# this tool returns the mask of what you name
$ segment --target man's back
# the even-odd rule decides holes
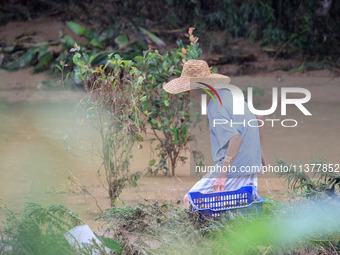
[[[233,136],[238,134],[242,137],[243,141],[238,154],[232,165],[233,172],[229,170],[228,177],[234,177],[252,174],[261,170],[261,149],[258,124],[256,117],[253,113],[251,113],[246,102],[244,102],[244,115],[233,115],[233,98],[231,92],[228,90],[217,90],[218,93],[222,101],[222,107],[218,102],[217,96],[215,94],[215,99],[216,103],[211,99],[208,105],[207,110],[209,120],[211,141],[212,155],[216,164],[221,165],[227,150],[229,141]]]

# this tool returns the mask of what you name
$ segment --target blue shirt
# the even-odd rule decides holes
[[[261,148],[258,125],[256,117],[253,113],[251,113],[246,102],[244,102],[244,115],[233,115],[233,100],[232,93],[228,90],[218,90],[217,92],[222,100],[222,107],[216,95],[214,96],[216,103],[211,99],[208,105],[207,111],[209,122],[211,141],[211,146],[213,159],[217,165],[221,166],[227,151],[229,140],[236,135],[240,135],[243,140],[238,154],[231,166],[230,171],[228,171],[227,177],[234,177],[252,174],[261,171]]]

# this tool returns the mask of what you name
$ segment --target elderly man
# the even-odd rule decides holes
[[[189,192],[196,191],[204,193],[235,190],[247,185],[253,185],[257,187],[257,174],[261,169],[261,163],[266,166],[266,160],[264,156],[261,144],[262,128],[256,127],[262,125],[254,125],[250,126],[247,124],[249,120],[257,119],[261,120],[260,116],[255,116],[250,111],[246,102],[244,102],[244,115],[233,115],[233,98],[231,92],[227,90],[215,90],[214,86],[222,82],[227,85],[230,81],[230,77],[218,74],[212,74],[206,62],[201,60],[189,60],[184,64],[182,73],[180,77],[173,80],[163,86],[164,91],[174,94],[184,92],[189,92],[193,98],[197,99],[199,94],[197,90],[189,90],[194,88],[192,83],[205,85],[216,93],[214,96],[214,100],[210,100],[207,109],[210,130],[212,153],[213,159],[215,163],[215,168],[224,171],[214,171],[207,174],[191,188]],[[189,208],[189,199],[187,193],[183,199],[185,207]],[[215,102],[221,102],[221,104]]]

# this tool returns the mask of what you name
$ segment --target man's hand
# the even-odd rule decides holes
[[[216,179],[213,185],[214,192],[224,191],[225,181],[226,183],[226,178],[224,177],[220,177],[216,178]]]

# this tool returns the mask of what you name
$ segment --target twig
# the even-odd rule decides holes
[[[80,187],[84,194],[87,194],[93,198],[96,204],[96,205],[101,212],[102,214],[103,212],[103,211],[100,207],[96,198],[86,189],[84,187],[80,182],[73,174],[71,171],[68,171],[69,173],[72,177],[77,183]]]
[[[321,242],[329,242],[336,241],[336,239],[332,240],[320,240],[307,237],[307,239],[312,240],[310,241]]]
[[[178,175],[174,175],[175,178],[182,183],[184,182],[178,177],[176,176]]]
[[[273,197],[273,195],[270,189],[268,184],[268,180],[266,179],[267,192]]]
[[[329,242],[330,245],[334,251],[336,255],[340,255],[339,254],[331,242]]]
[[[272,61],[273,63],[279,54],[288,44],[289,43],[298,35],[295,35],[293,36],[280,47],[276,52],[272,60],[271,59],[271,63]]]
[[[179,33],[183,33],[188,29],[185,27],[182,28],[169,30],[165,30],[151,29],[150,32],[155,33],[161,33],[170,34]]]

